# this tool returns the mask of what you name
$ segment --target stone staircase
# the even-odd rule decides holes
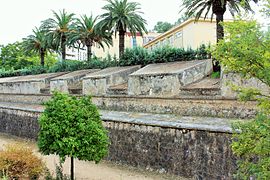
[[[127,95],[128,93],[128,83],[124,83],[122,84],[111,86],[107,89],[107,94],[112,95]]]
[[[82,88],[76,87],[71,87],[68,89],[69,93],[70,94],[81,95],[82,93]]]
[[[200,96],[205,96],[214,97],[221,96],[220,81],[220,79],[214,79],[207,77],[203,79],[196,82],[180,88],[180,95],[181,97],[190,96],[195,96],[193,97]]]
[[[46,94],[46,95],[50,94],[50,86],[46,86],[45,88],[41,88],[40,91],[41,94]]]

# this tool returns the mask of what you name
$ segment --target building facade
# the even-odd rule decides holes
[[[209,44],[215,44],[216,42],[216,22],[209,19],[200,19],[196,22],[194,18],[186,21],[172,28],[166,32],[160,35],[151,41],[143,45],[145,46],[142,47],[152,50],[159,47],[168,46],[179,48],[183,48],[188,49],[186,48],[197,49],[200,45],[204,44],[208,45]]]
[[[125,36],[125,48],[143,47],[143,45],[151,41],[159,35],[161,34],[159,33],[149,32],[148,34],[144,34],[142,37],[138,32],[136,35],[137,36],[132,36],[130,32],[127,32]],[[92,47],[92,52],[95,56],[104,58],[105,57],[109,55],[119,57],[119,36],[117,35],[115,36],[113,36],[113,45],[109,47],[108,48],[105,44],[104,46],[104,50],[101,46],[95,45]]]

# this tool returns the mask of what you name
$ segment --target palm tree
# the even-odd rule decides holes
[[[42,26],[41,27],[48,32],[49,41],[55,49],[56,50],[58,51],[60,47],[62,58],[64,61],[66,58],[66,45],[68,36],[67,35],[69,31],[71,23],[72,23],[74,19],[73,16],[76,14],[70,13],[72,14],[67,13],[63,8],[63,10],[58,13],[60,14],[57,14],[54,10],[53,13],[55,19],[51,18],[48,19],[42,22]]]
[[[44,60],[45,56],[48,50],[49,51],[50,51],[50,47],[47,40],[46,33],[46,32],[37,28],[36,27],[33,31],[33,35],[29,35],[28,37],[23,39],[23,48],[25,52],[31,52],[38,53],[40,57],[40,63],[43,67],[45,63]]]
[[[81,19],[77,19],[76,23],[73,23],[71,27],[70,36],[70,44],[75,44],[73,43],[79,44],[81,43],[82,45],[87,47],[87,60],[90,61],[92,55],[92,51],[91,49],[94,44],[95,43],[104,49],[104,44],[108,45],[106,46],[112,45],[112,35],[109,31],[104,29],[100,29],[97,23],[97,18],[99,17],[93,17],[92,14],[89,18],[85,15],[81,16]]]
[[[105,0],[109,3],[102,8],[102,9],[106,11],[105,13],[100,16],[104,19],[100,22],[100,23],[102,27],[108,27],[115,32],[115,37],[117,32],[119,33],[119,56],[123,55],[125,45],[124,44],[126,31],[129,30],[134,37],[138,31],[142,36],[144,31],[145,32],[147,33],[146,27],[145,29],[146,20],[139,15],[143,13],[140,11],[140,4],[136,2],[127,2],[127,0]]]
[[[224,16],[224,14],[228,8],[233,17],[235,13],[240,13],[241,9],[245,10],[246,11],[252,11],[250,4],[250,0],[198,0],[183,0],[182,7],[183,7],[181,11],[185,11],[185,13],[189,16],[195,15],[195,19],[198,20],[204,13],[204,19],[206,18],[210,11],[212,12],[211,17],[212,20],[214,14],[216,17],[216,27],[217,42],[224,37],[224,31],[223,27],[220,22],[223,22]],[[257,4],[258,0],[252,0]]]

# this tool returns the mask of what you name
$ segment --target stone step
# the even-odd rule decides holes
[[[107,94],[110,95],[127,95],[128,93],[128,84],[126,83],[122,84],[113,86],[110,86],[107,90]]]
[[[68,90],[70,94],[82,94],[82,88],[69,88]]]
[[[41,94],[50,94],[50,88],[49,87],[47,88],[41,88],[40,91]]]
[[[186,96],[217,96],[221,95],[221,91],[220,88],[204,88],[188,89],[183,89],[185,88],[181,89],[180,95],[183,96],[183,95]]]
[[[184,87],[180,88],[180,96],[220,96],[221,94],[220,84],[220,80],[218,79],[213,79],[208,77],[201,80],[191,84]]]

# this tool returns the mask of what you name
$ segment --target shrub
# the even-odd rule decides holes
[[[212,52],[213,56],[219,61],[226,71],[238,73],[245,78],[256,78],[270,88],[270,78],[269,74],[270,70],[270,51],[269,47],[270,41],[270,32],[263,32],[256,21],[238,20],[238,21],[223,23],[226,35],[223,40],[220,40],[218,44]],[[266,179],[270,179],[270,102],[270,98],[269,94],[264,94],[261,89],[247,87],[243,88],[235,85],[233,88],[239,92],[239,98],[244,101],[251,100],[256,100],[260,114],[253,120],[240,124],[234,125],[234,129],[238,130],[233,135],[232,151],[239,157],[237,176],[240,179]]]
[[[143,65],[143,66],[149,63],[149,56],[150,56],[147,50],[141,47],[137,47],[132,49],[127,48],[121,57],[118,64],[121,66],[139,65]]]
[[[47,71],[50,72],[58,72],[73,71],[83,69],[83,62],[74,60],[66,60],[64,61],[58,62]]]
[[[45,169],[45,166],[41,159],[34,155],[31,149],[24,146],[25,145],[19,144],[10,144],[5,146],[4,150],[0,150],[0,170],[7,176],[11,179],[38,179],[39,176],[42,175]]]

